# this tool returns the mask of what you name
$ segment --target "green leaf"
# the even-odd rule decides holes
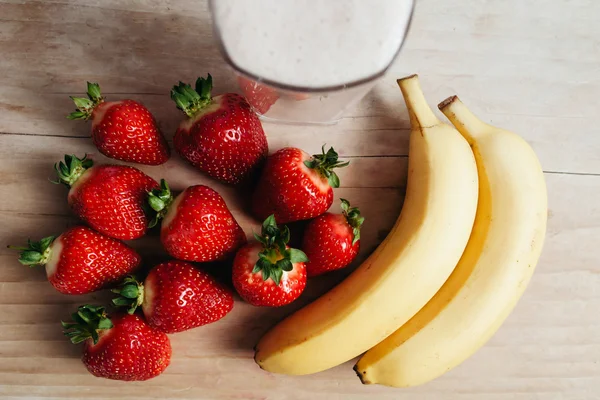
[[[317,166],[317,162],[314,160],[306,160],[305,162],[304,160],[304,165],[309,168],[312,169],[313,169]]]
[[[154,211],[158,212],[162,211],[165,207],[165,202],[158,197],[154,194],[150,193],[148,197],[148,202],[150,206]]]
[[[166,180],[165,179],[161,179],[160,182],[160,186],[162,190],[162,192],[171,194],[170,193],[171,191],[169,186]]]
[[[72,99],[76,106],[80,111],[84,111],[89,109],[89,108],[93,107],[93,102],[89,99],[86,98],[70,97]]]
[[[255,239],[265,246],[267,245],[267,240],[263,237],[253,232],[253,235]]]
[[[210,95],[210,91],[212,87],[212,77],[206,78],[208,79],[200,78],[196,81],[196,90],[189,85],[180,81],[177,85],[173,86],[171,93],[171,97],[175,102],[178,108],[182,110],[187,116],[191,118],[208,105],[212,103],[212,99]]]
[[[75,326],[77,324],[73,322],[67,322],[61,321],[61,324],[64,329],[69,329]]]
[[[87,94],[90,99],[91,100],[95,103],[101,102],[103,99],[101,95],[100,86],[96,83],[87,82]]]
[[[262,277],[263,281],[265,281],[270,277],[271,271],[271,264],[269,263],[268,265],[264,265],[262,268]]]
[[[68,186],[72,186],[83,173],[93,165],[93,161],[87,158],[87,154],[86,153],[82,159],[77,158],[75,155],[64,155],[64,162],[60,161],[54,165],[55,170],[57,173],[58,181]]]
[[[305,262],[309,261],[308,258],[304,252],[298,249],[292,249],[294,248],[290,249],[289,250],[290,257],[289,258],[292,263]]]
[[[75,111],[67,115],[67,119],[71,120],[75,120],[86,119],[88,114],[81,111]]]
[[[72,343],[80,343],[91,337],[94,341],[96,343],[99,337],[97,330],[102,329],[109,329],[112,327],[112,323],[108,317],[106,316],[104,307],[98,306],[85,305],[79,307],[76,313],[72,313],[73,322],[68,322],[60,321],[63,328],[63,333],[70,339]]]
[[[54,240],[55,238],[55,236],[47,236],[49,237],[42,238],[39,243],[40,247],[40,249],[42,252],[46,250]]]
[[[286,242],[285,242],[281,239],[277,241],[277,248],[278,252],[282,255],[286,254],[287,248]]]
[[[282,229],[280,231],[281,236],[281,240],[286,244],[289,243],[290,239],[290,231],[288,227],[284,225]]]
[[[94,344],[97,344],[99,339],[99,336],[97,330],[93,329],[95,330],[91,330],[90,333]]]
[[[276,265],[277,267],[278,268],[284,271],[288,271],[288,272],[293,270],[293,266],[292,262],[288,259],[284,258],[277,261]]]
[[[270,260],[267,258],[259,258],[259,261],[258,259],[257,264],[261,270],[268,269],[270,268],[272,264]]]
[[[155,214],[149,221],[148,224],[148,228],[154,228],[158,223],[160,216],[159,218],[159,214]]]
[[[107,318],[104,318],[100,320],[98,324],[98,329],[109,329],[113,327],[113,324],[111,320]]]
[[[137,299],[137,298],[139,294],[138,285],[129,284],[125,286],[124,286],[120,293],[122,296],[131,299]]]
[[[331,173],[329,177],[328,176],[328,181],[329,185],[333,188],[339,188],[340,184],[340,181],[338,176],[335,172],[331,171]]]
[[[283,270],[279,268],[275,268],[271,270],[271,274],[270,276],[273,281],[278,285],[280,284],[281,279],[283,275]]]
[[[94,317],[94,313],[87,309],[83,308],[81,308],[77,313],[78,317],[83,321],[87,323],[90,323],[91,319]]]
[[[34,266],[41,265],[43,256],[40,252],[33,250],[25,250],[20,253],[20,255],[19,262],[24,265],[30,266]]]
[[[326,161],[332,162],[336,162],[338,158],[338,154],[334,149],[333,147],[329,147],[331,148],[325,153],[325,157]],[[324,152],[325,144],[322,149],[323,153]]]
[[[123,297],[117,297],[113,299],[112,300],[112,304],[117,307],[128,306],[131,304],[131,300]]]
[[[87,154],[85,154],[83,159],[79,160],[81,161],[81,167],[84,169],[88,169],[93,166],[93,160],[88,158],[87,159]]]
[[[262,226],[263,229],[267,229],[269,227],[273,227],[277,228],[277,226],[274,214],[272,214],[269,216],[263,221]]]
[[[71,342],[74,344],[79,344],[83,342],[88,339],[88,336],[82,335],[79,334],[71,338]],[[94,342],[95,345],[97,342],[97,338]],[[97,337],[97,334],[96,335]]]
[[[201,77],[198,78],[196,82],[196,91],[202,99],[210,99],[211,95],[212,85],[212,77],[209,73],[206,79]]]
[[[349,208],[350,208],[350,204],[348,200],[341,198],[340,199],[341,203],[341,207],[343,211],[348,212]]]
[[[252,272],[255,273],[262,271],[263,273],[263,277],[264,279],[265,270],[267,270],[268,271],[271,267],[271,262],[266,258],[260,257],[253,269]]]
[[[352,245],[356,244],[360,239],[360,229],[358,228],[354,228],[353,231],[353,238]]]
[[[274,243],[274,239],[278,236],[279,230],[276,226],[265,226],[267,227],[263,227],[263,236],[267,236],[270,240],[269,239],[270,244]]]

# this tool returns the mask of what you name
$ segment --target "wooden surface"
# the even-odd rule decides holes
[[[232,76],[213,45],[210,20],[204,0],[68,0],[30,1],[0,0],[0,331],[0,398],[87,399],[344,399],[495,400],[514,399],[600,399],[600,207],[600,131],[597,123],[600,88],[600,2],[593,0],[471,0],[465,1],[419,0],[409,38],[391,73],[335,127],[265,126],[272,151],[291,144],[315,153],[325,141],[353,163],[340,173],[343,187],[336,192],[361,207],[366,217],[362,258],[383,238],[400,211],[406,172],[408,119],[394,78],[418,72],[431,105],[456,92],[482,119],[522,134],[537,151],[546,174],[550,205],[548,231],[543,255],[531,284],[516,309],[492,340],[467,362],[432,383],[406,390],[361,385],[348,364],[308,377],[280,377],[261,371],[252,360],[252,346],[268,327],[295,308],[317,296],[341,278],[345,272],[312,281],[298,304],[282,309],[258,309],[237,301],[232,313],[219,323],[171,336],[175,356],[165,374],[145,383],[112,382],[91,377],[78,359],[80,350],[63,338],[58,320],[67,318],[77,304],[103,296],[69,297],[58,294],[45,280],[44,271],[22,267],[6,245],[59,232],[76,222],[66,208],[66,188],[48,183],[53,164],[65,153],[89,153],[103,162],[89,139],[89,124],[69,121],[64,117],[73,107],[67,95],[83,95],[85,80],[98,81],[109,99],[129,97],[142,101],[154,112],[169,138],[181,117],[167,95],[171,85],[180,79],[190,81],[210,71],[219,93],[234,89]],[[178,190],[195,183],[208,183],[222,193],[247,232],[256,224],[241,211],[243,206],[233,190],[209,181],[175,156],[164,166],[142,168],[155,178],[165,177]],[[150,265],[161,257],[155,234],[136,242]]]

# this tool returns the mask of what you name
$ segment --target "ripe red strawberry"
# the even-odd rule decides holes
[[[238,251],[234,260],[232,273],[234,287],[242,298],[249,303],[256,306],[282,306],[290,303],[299,297],[306,285],[306,269],[304,263],[308,260],[305,254],[299,250],[290,248],[286,245],[291,237],[287,225],[280,229],[276,224],[275,217],[271,215],[263,222],[261,236],[254,234],[258,242],[247,244]]]
[[[265,114],[278,99],[279,97],[277,90],[269,86],[262,84],[250,79],[241,76],[237,78],[239,86],[248,102],[257,113],[261,114]]]
[[[158,183],[153,179],[134,167],[118,165],[105,165],[93,166],[93,162],[86,157],[79,159],[73,155],[65,155],[65,161],[55,164],[59,182],[69,186],[68,202],[75,214],[93,228],[101,233],[114,238],[124,240],[136,239],[144,235],[147,229],[149,220],[146,215],[144,209],[149,191],[158,187]]]
[[[325,212],[331,205],[333,201],[333,188],[339,187],[339,178],[333,169],[347,166],[349,162],[338,162],[338,155],[332,147],[326,153],[323,145],[322,154],[313,155],[312,157],[302,150],[295,148],[284,148],[269,156],[266,164],[253,195],[252,206],[253,212],[258,219],[262,220],[273,213],[280,223],[285,223],[313,218]]]
[[[19,261],[26,266],[45,266],[49,282],[60,292],[66,294],[84,294],[98,290],[112,283],[117,283],[140,266],[141,258],[133,249],[121,242],[96,232],[89,228],[81,226],[77,226],[69,229],[57,237],[49,236],[37,242],[28,241],[28,247],[16,248],[21,250]]]
[[[114,306],[127,306],[129,314],[133,314],[137,307],[141,306],[149,326],[167,333],[175,333],[214,322],[222,318],[233,309],[233,296],[227,289],[206,273],[195,268],[192,264],[182,261],[170,261],[158,265],[153,268],[142,284],[132,277],[126,278],[122,286],[112,291],[121,295],[113,300]]]
[[[219,260],[224,258],[246,242],[245,234],[231,213],[222,197],[214,190],[206,186],[198,185],[189,187],[181,193],[173,200],[171,192],[166,182],[161,179],[161,189],[150,192],[148,200],[150,206],[156,213],[155,218],[151,221],[150,226],[156,225],[159,219],[163,219],[161,227],[161,240],[164,247],[171,256],[180,260],[203,262]]]
[[[179,154],[200,170],[214,178],[230,184],[237,184],[245,180],[261,165],[268,153],[268,144],[260,121],[247,102],[242,96],[232,93],[211,97],[212,79],[209,74],[207,79],[198,78],[195,90],[189,85],[181,82],[171,90],[171,96],[178,106],[189,118],[181,123],[174,136],[174,145]]]
[[[92,138],[95,145],[101,153],[108,157],[123,161],[151,165],[158,165],[166,162],[170,156],[170,150],[165,139],[159,130],[154,118],[147,108],[138,102],[129,99],[118,101],[106,102],[102,96],[98,84],[87,82],[87,98],[71,97],[78,109],[67,117],[72,120],[84,119],[85,120],[92,119]]]
[[[152,328],[139,315],[130,315],[126,313],[117,313],[108,318],[103,307],[97,306],[84,305],[79,307],[77,312],[72,315],[73,322],[62,322],[64,333],[75,344],[84,343],[82,360],[89,372],[96,376],[110,379],[128,381],[137,381],[146,380],[160,375],[169,365],[172,352],[169,338],[165,333]]]
[[[351,207],[347,200],[341,199],[342,214],[325,213],[312,220],[305,229],[302,248],[310,261],[306,263],[307,275],[311,277],[342,268],[351,263],[358,253],[360,245],[360,229],[364,220],[358,208]]]

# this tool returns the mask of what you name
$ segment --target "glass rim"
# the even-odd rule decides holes
[[[415,7],[416,0],[411,0],[410,12],[408,16],[408,22],[403,33],[403,38],[398,48],[386,66],[376,73],[365,78],[342,84],[320,87],[311,87],[292,85],[279,82],[261,77],[245,70],[234,62],[227,51],[223,42],[220,27],[215,18],[214,7],[213,3],[219,0],[209,0],[209,11],[211,15],[213,30],[217,43],[220,52],[227,64],[233,68],[237,73],[253,80],[275,88],[290,91],[309,93],[315,93],[339,91],[345,89],[349,89],[363,85],[376,80],[381,77],[387,72],[398,56],[406,41],[407,36],[411,26]]]

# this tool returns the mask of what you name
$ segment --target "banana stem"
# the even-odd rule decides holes
[[[463,136],[470,140],[471,138],[476,137],[489,130],[489,126],[474,115],[460,100],[457,96],[451,96],[438,104],[438,107],[443,113]]]
[[[412,127],[431,127],[442,122],[437,118],[428,104],[425,98],[419,83],[418,76],[417,74],[400,79],[398,79],[397,82],[402,92],[408,110]]]

